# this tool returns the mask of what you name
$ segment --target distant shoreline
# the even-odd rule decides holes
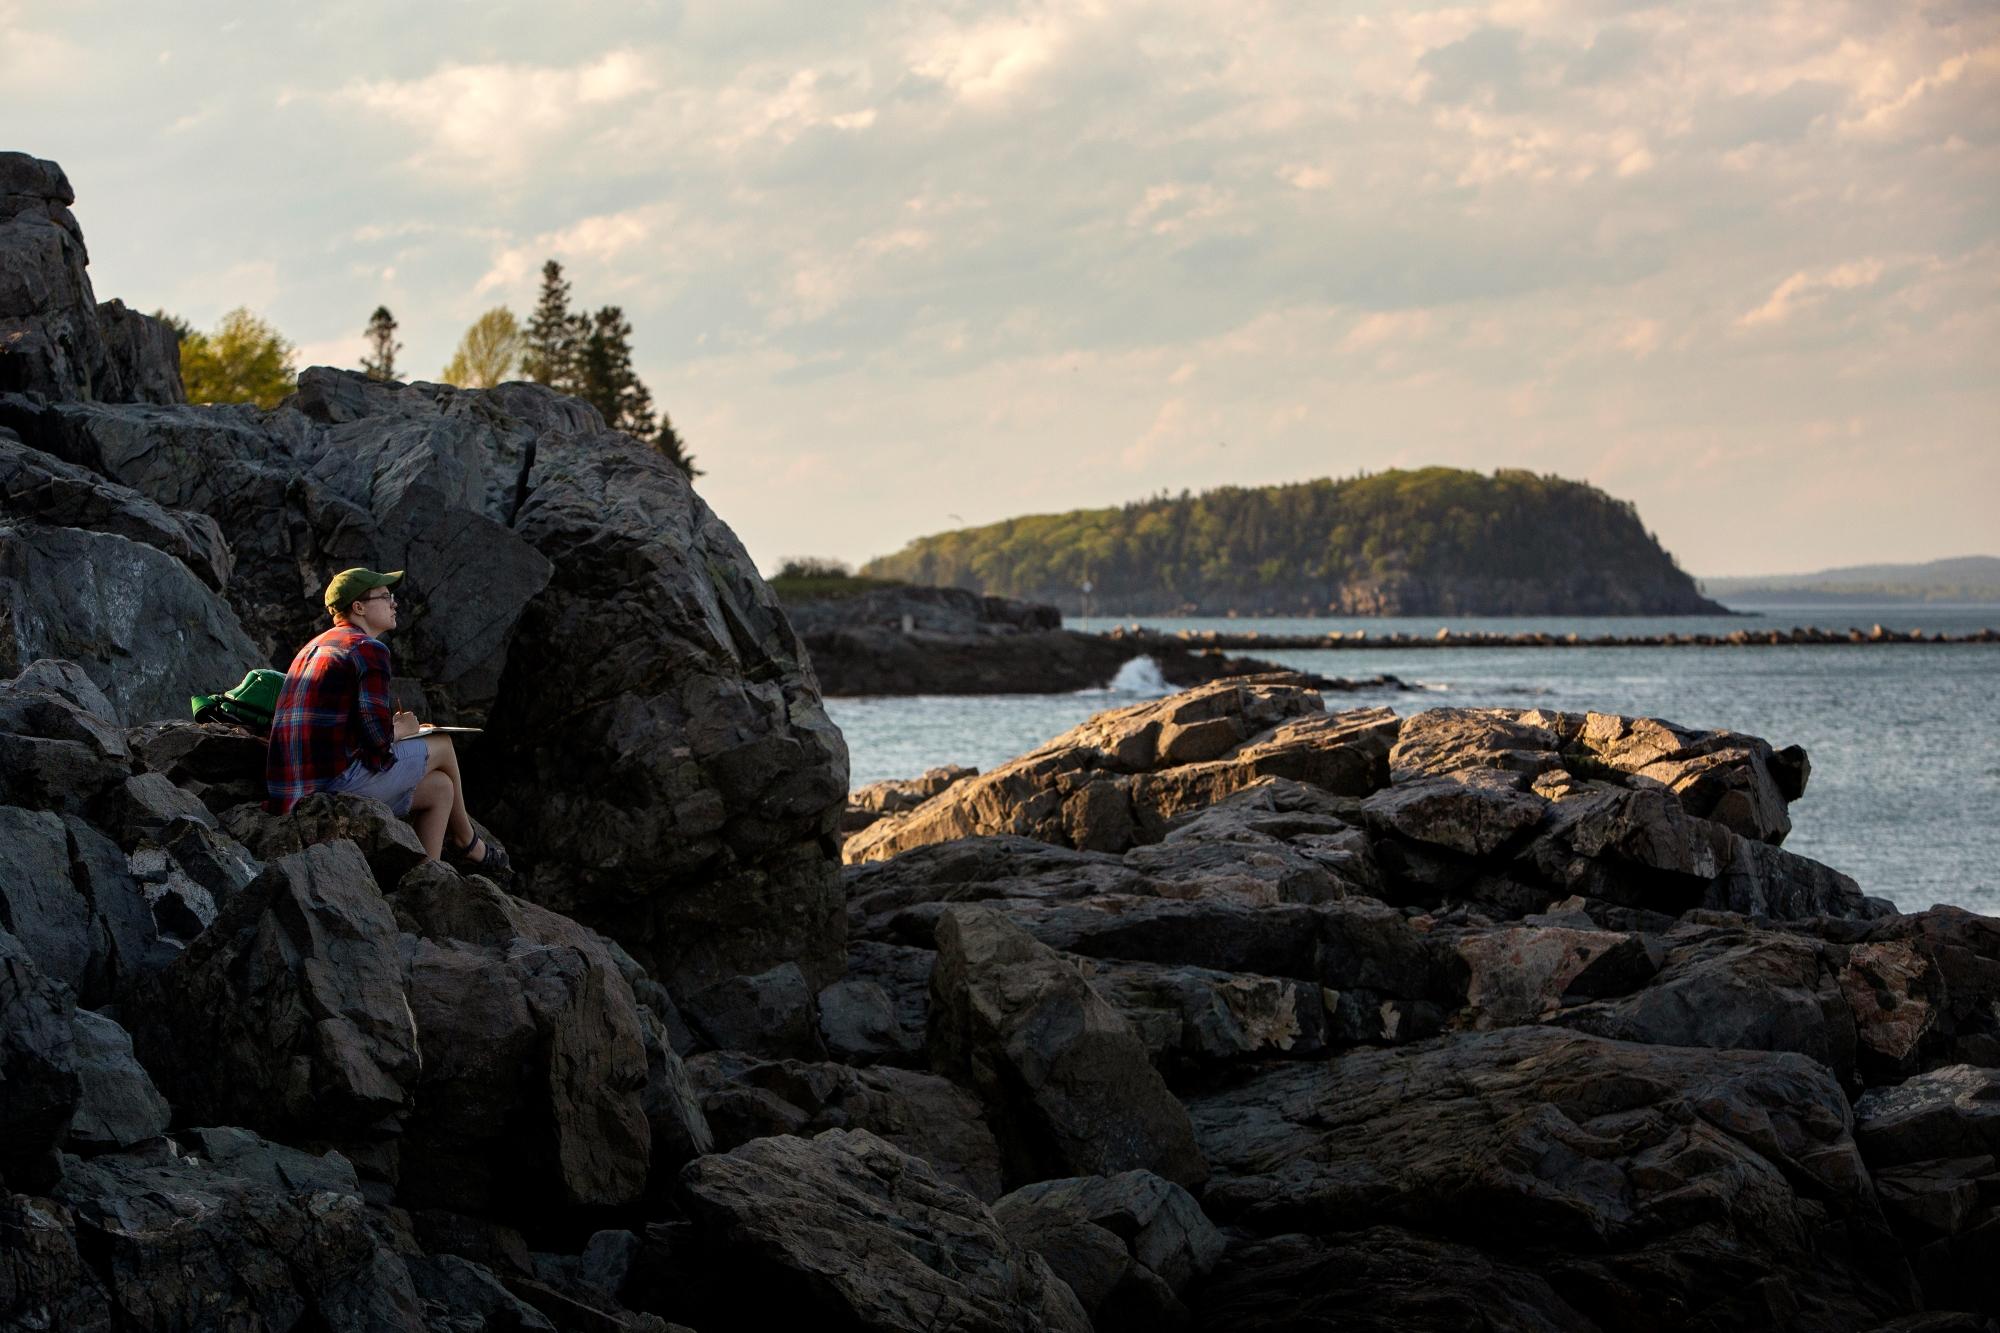
[[[1831,630],[1814,627],[1733,630],[1727,633],[1600,635],[1439,630],[1430,636],[1404,632],[1372,633],[1366,630],[1332,631],[1325,635],[1266,634],[1255,631],[1184,630],[1169,632],[1119,627],[1104,631],[1082,631],[1144,651],[1151,647],[1183,649],[1189,647],[1223,650],[1319,650],[1401,648],[1495,648],[1718,647],[1786,646],[2000,645],[2000,627],[1953,634],[1888,629],[1878,624],[1866,629]]]

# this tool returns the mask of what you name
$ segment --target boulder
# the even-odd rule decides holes
[[[128,1148],[163,1134],[169,1125],[172,1110],[133,1055],[131,1038],[115,1021],[98,1013],[80,1008],[73,1016],[74,1051],[81,1094],[65,1145],[69,1151],[84,1154]]]
[[[220,823],[251,855],[261,861],[276,861],[315,845],[343,841],[351,843],[360,851],[381,891],[393,891],[406,874],[428,860],[414,827],[396,815],[383,802],[360,796],[316,793],[301,799],[287,814],[276,816],[266,813],[259,804],[241,804],[223,812]]]
[[[107,697],[120,721],[136,722],[181,714],[190,696],[230,685],[263,660],[228,604],[175,557],[124,536],[15,518],[0,518],[0,615],[7,627],[0,635],[0,673],[14,673],[36,658],[63,658],[82,666]]]
[[[651,1149],[647,1037],[637,1002],[606,942],[569,919],[509,896],[482,878],[462,878],[441,864],[427,863],[408,873],[393,898],[408,979],[408,1006],[423,1059],[403,1137],[398,1197],[411,1205],[534,1219],[552,1208],[629,1203],[646,1189]]]
[[[656,453],[634,443],[544,435],[538,438],[513,530],[557,561],[550,586],[530,604],[512,651],[475,783],[524,854],[523,894],[604,930],[682,991],[793,961],[816,990],[839,973],[843,923],[829,847],[847,786],[845,745],[824,711],[803,649],[734,536],[689,489],[684,474]]]
[[[1932,1070],[1894,1086],[1872,1089],[1855,1102],[1855,1136],[1871,1166],[1888,1167],[1935,1159],[2000,1156],[2000,1070],[1957,1065]]]
[[[1855,1021],[1838,974],[1841,961],[1816,940],[1774,932],[1693,926],[1668,934],[1661,942],[1665,952],[1659,973],[1628,994],[1574,1005],[1548,1017],[1552,1024],[1609,1038],[1670,1046],[1798,1052],[1825,1065],[1844,1081],[1852,1081],[1856,1067]]]
[[[1041,1254],[1053,1271],[1075,1291],[1099,1332],[1187,1327],[1190,1314],[1180,1300],[1192,1283],[1208,1274],[1225,1249],[1225,1239],[1185,1189],[1145,1171],[1040,1182],[1011,1193],[994,1205],[994,1215],[1015,1243]]]
[[[73,999],[68,989],[42,974],[19,939],[0,930],[0,1188],[21,1192],[42,1192],[52,1186],[60,1175],[59,1150],[66,1138],[82,1094],[75,1049]]]
[[[931,985],[929,1046],[936,1069],[973,1087],[991,1109],[1009,1183],[1022,1184],[1055,1176],[1146,1168],[1176,1183],[1198,1186],[1207,1173],[1182,1107],[1149,1062],[1144,1045],[1128,1023],[1088,985],[1076,968],[996,912],[981,908],[953,908],[938,922],[938,957]]]
[[[1026,755],[955,785],[904,815],[884,818],[848,839],[841,854],[849,864],[882,859],[911,848],[976,835],[1017,835],[1065,847],[1116,852],[1162,839],[1175,817],[1206,806],[1265,777],[1284,777],[1348,795],[1363,795],[1379,784],[1398,720],[1384,708],[1327,716],[1319,695],[1294,676],[1280,675],[1227,679],[1162,700],[1103,713]]]
[[[128,732],[134,764],[141,773],[158,773],[181,790],[198,798],[212,814],[220,815],[240,805],[260,803],[266,795],[265,776],[268,746],[265,738],[243,727],[223,722],[170,721],[144,724]]]
[[[828,1129],[864,1129],[928,1163],[941,1179],[989,1202],[1001,1195],[999,1148],[976,1099],[949,1081],[932,1074],[900,1069],[856,1069],[835,1064],[791,1060],[769,1061],[727,1052],[692,1056],[687,1067],[709,1125],[713,1126],[717,1150],[727,1151],[756,1138],[785,1133],[808,1137]]]
[[[425,1307],[425,1328],[482,1333],[489,1329],[504,1329],[520,1333],[557,1333],[557,1326],[532,1305],[515,1296],[498,1276],[480,1264],[453,1254],[426,1255],[407,1263],[414,1291]]]
[[[139,1058],[183,1117],[201,1122],[238,1124],[295,1142],[348,1143],[375,1139],[409,1109],[422,1065],[394,919],[356,845],[340,842],[311,847],[271,863],[170,966],[135,989],[126,1010]]]
[[[174,952],[160,941],[145,897],[116,846],[77,816],[0,806],[0,925],[11,929],[44,973],[72,990],[86,1004],[107,1004],[136,979],[167,964]]]
[[[921,1021],[905,1026],[895,998],[879,982],[851,976],[822,989],[816,999],[819,1016],[819,1034],[827,1052],[835,1059],[851,1065],[918,1065],[924,1062]],[[927,967],[922,987],[927,991]]]
[[[675,1291],[684,1308],[664,1312],[702,1327],[788,1327],[810,1325],[915,1333],[944,1327],[971,1333],[1088,1333],[1091,1325],[1073,1295],[1039,1257],[1010,1243],[983,1203],[941,1180],[928,1165],[865,1131],[829,1130],[809,1140],[787,1136],[763,1138],[689,1164],[680,1178],[680,1200],[694,1225],[687,1253],[675,1252]]]
[[[1779,844],[1791,827],[1785,806],[1803,794],[1810,763],[1796,746],[1780,752],[1761,739],[1727,731],[1699,731],[1653,718],[1494,709],[1431,709],[1407,723],[1389,763],[1396,783],[1469,771],[1496,770],[1532,778],[1562,769],[1580,778],[1609,778],[1622,785],[1643,784],[1670,792],[1689,815],[1712,821],[1753,840]]]
[[[285,1328],[422,1333],[427,1328],[404,1261],[374,1235],[362,1197],[322,1178],[295,1185],[181,1152],[172,1140],[159,1140],[128,1152],[66,1160],[61,1184],[46,1198],[0,1197],[0,1321],[10,1328]]]
[[[233,559],[218,524],[206,515],[167,510],[131,488],[113,483],[93,472],[23,445],[13,431],[0,427],[0,515],[61,527],[115,534],[153,548],[181,562],[211,589],[221,591],[229,582]]]
[[[820,1038],[813,991],[797,964],[785,963],[757,975],[728,978],[685,996],[678,1007],[698,1038],[711,1047],[777,1057],[811,1060],[823,1058],[826,1052]]]
[[[43,659],[28,663],[13,679],[0,683],[0,803],[67,814],[102,815],[115,803],[115,795],[131,772],[132,756],[112,705],[84,670],[72,663]]]
[[[916,778],[883,780],[856,789],[849,793],[847,804],[849,813],[880,815],[906,813],[960,781],[977,775],[978,769],[960,765],[945,765],[927,770]]]
[[[1369,797],[1361,810],[1372,827],[1472,857],[1491,856],[1542,821],[1549,803],[1523,786],[1520,776],[1487,769],[1471,769],[1440,777],[1401,783]]]
[[[1077,966],[1089,985],[1126,1019],[1170,1083],[1208,1075],[1219,1065],[1246,1059],[1313,1058],[1326,1054],[1330,1027],[1320,984],[1297,979],[1239,974],[1198,967],[1106,959],[1078,959]]]
[[[1212,1172],[1203,1206],[1220,1221],[1260,1234],[1389,1226],[1450,1234],[1456,1241],[1499,1252],[1546,1281],[1563,1300],[1603,1327],[1732,1326],[1865,1327],[1913,1308],[1909,1270],[1893,1245],[1855,1142],[1846,1097],[1825,1067],[1798,1054],[1640,1046],[1539,1027],[1452,1036],[1408,1049],[1355,1051],[1323,1063],[1273,1065],[1188,1105]]]

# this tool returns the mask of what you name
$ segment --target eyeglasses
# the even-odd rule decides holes
[[[356,600],[363,602],[376,601],[384,601],[394,605],[397,600],[393,593],[382,593],[380,594],[373,594]]]

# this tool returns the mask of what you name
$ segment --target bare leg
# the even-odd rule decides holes
[[[411,809],[408,816],[429,859],[440,859],[448,817],[452,808],[453,791],[451,782],[442,773],[429,773],[419,781],[413,792]]]
[[[448,780],[450,789],[449,808],[446,830],[454,847],[465,847],[472,842],[474,831],[463,800],[463,784],[456,752],[450,736],[434,734],[424,738],[428,748],[425,782],[435,775],[442,775]]]

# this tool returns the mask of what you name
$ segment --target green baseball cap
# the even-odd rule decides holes
[[[342,609],[372,590],[393,585],[403,578],[403,571],[383,573],[360,567],[342,570],[330,580],[325,591],[325,605],[330,609]]]

